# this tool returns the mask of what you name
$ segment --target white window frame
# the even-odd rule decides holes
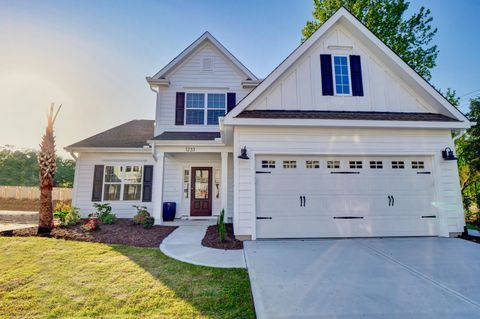
[[[102,188],[102,202],[138,202],[142,201],[143,196],[143,192],[144,164],[128,164],[118,165],[113,163],[111,164],[105,164],[104,167],[103,179]],[[140,167],[141,173],[141,181],[138,183],[125,183],[125,175],[127,166],[132,166],[130,167],[136,166]],[[124,200],[124,188],[125,184],[136,184],[140,185],[140,198],[137,200]],[[120,198],[117,200],[105,199],[105,184],[120,184]],[[121,171],[119,177],[121,182],[106,182],[106,167],[109,166],[116,167],[120,167]]]
[[[206,127],[204,126],[211,127],[219,124],[208,124],[208,110],[221,110],[218,108],[212,108],[208,109],[208,94],[223,94],[225,99],[225,107],[224,109],[226,115],[227,111],[227,92],[218,92],[213,91],[203,92],[197,92],[191,91],[193,92],[186,92],[185,94],[184,109],[185,110],[184,115],[184,125],[189,126]],[[204,123],[202,124],[187,124],[186,119],[187,121],[187,110],[203,110],[204,114]],[[204,104],[203,108],[188,108],[187,105],[187,95],[189,94],[203,94],[204,96]]]
[[[332,71],[334,83],[334,88],[335,96],[352,96],[352,84],[351,79],[350,62],[349,55],[337,54],[333,54],[331,55],[332,63]],[[336,57],[345,57],[347,62],[347,68],[349,84],[349,94],[341,93],[337,93],[337,84],[336,80],[335,63],[334,58]]]

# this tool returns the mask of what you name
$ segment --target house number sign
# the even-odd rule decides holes
[[[195,147],[186,147],[185,150],[187,152],[195,152]]]

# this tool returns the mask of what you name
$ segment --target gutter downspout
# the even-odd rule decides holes
[[[73,151],[70,151],[69,154],[73,157],[76,162],[78,158]]]
[[[458,135],[453,138],[453,142],[455,143],[455,141],[461,137],[466,133],[466,129],[462,129]]]

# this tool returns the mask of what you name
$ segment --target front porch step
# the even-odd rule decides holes
[[[216,219],[215,217],[213,218],[202,218],[190,219],[192,218],[186,219],[176,219],[173,221],[164,221],[161,225],[170,226],[199,226],[203,225],[207,226],[216,224]]]

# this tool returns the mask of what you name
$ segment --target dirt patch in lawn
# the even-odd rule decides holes
[[[39,209],[40,203],[39,199],[25,199],[5,198],[0,198],[0,210],[24,211],[38,211]],[[59,202],[62,202],[54,199],[53,204],[53,208]],[[63,202],[70,204],[72,202],[69,200]]]
[[[59,227],[55,227],[51,233],[51,237],[59,239],[72,240],[90,242],[96,242],[108,244],[120,244],[138,247],[159,247],[160,243],[172,232],[178,227],[171,226],[154,226],[148,230],[139,225],[135,225],[128,219],[118,219],[116,223],[111,225],[100,224],[101,229],[90,232],[86,232],[81,229],[81,224],[67,228]],[[9,231],[0,232],[0,236],[37,236],[37,227],[30,227],[28,228],[20,229]]]
[[[243,242],[235,239],[233,232],[233,224],[229,223],[225,224],[227,232],[225,241],[222,243],[220,239],[216,225],[212,225],[208,227],[205,235],[201,242],[203,246],[212,248],[228,250],[234,250],[243,249]]]

